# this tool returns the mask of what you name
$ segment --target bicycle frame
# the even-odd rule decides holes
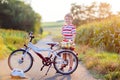
[[[36,54],[44,61],[46,61],[46,58],[39,52],[43,51],[47,51],[48,52],[48,56],[46,57],[51,57],[49,56],[54,55],[54,57],[57,57],[62,60],[63,63],[65,63],[63,59],[64,58],[62,58],[59,56],[58,56],[56,51],[51,49],[52,48],[39,48],[35,46],[32,42],[31,43],[30,41],[26,47],[25,51],[27,52],[25,53],[29,52],[30,49],[32,49],[35,53]],[[23,58],[25,55],[24,53]]]

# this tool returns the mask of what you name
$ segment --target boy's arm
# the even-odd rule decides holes
[[[76,27],[74,25],[72,30],[73,38],[73,42],[75,42],[76,32]]]
[[[75,43],[75,35],[73,35],[73,43]]]

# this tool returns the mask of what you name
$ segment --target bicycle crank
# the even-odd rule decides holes
[[[42,66],[40,70],[42,71],[45,66],[48,66],[52,64],[50,63],[52,63],[50,58],[49,57],[45,57],[46,60],[44,61],[42,61],[43,66]]]

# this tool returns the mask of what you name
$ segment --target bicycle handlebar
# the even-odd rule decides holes
[[[34,37],[33,32],[29,32],[30,42],[32,42],[32,40]]]

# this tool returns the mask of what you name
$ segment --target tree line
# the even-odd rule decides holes
[[[25,3],[25,2],[18,0],[2,0],[0,3],[0,28],[11,29],[15,29],[29,31],[35,31],[36,28],[34,27],[36,27],[40,28],[41,20],[41,16],[33,11],[33,10],[30,5]]]
[[[92,4],[90,5],[86,5],[82,4],[84,5],[80,5],[73,3],[71,6],[71,13],[73,14],[74,20],[74,24],[78,26],[83,24],[91,22],[91,21],[100,20],[110,17],[114,15],[112,11],[111,10],[111,5],[108,3],[101,2],[100,4],[95,3],[97,2],[92,2]]]

